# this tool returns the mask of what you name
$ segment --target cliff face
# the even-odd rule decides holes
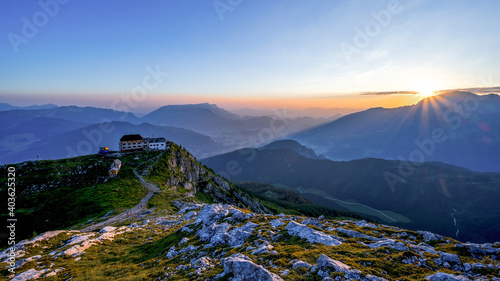
[[[199,163],[188,151],[174,144],[173,144],[170,151],[162,156],[151,169],[148,175],[149,179],[158,184],[160,188],[167,190],[172,190],[183,191],[186,198],[191,198],[201,193],[210,201],[217,203],[224,203],[229,204],[243,208],[250,208],[253,212],[260,213],[269,213],[269,210],[246,193]]]

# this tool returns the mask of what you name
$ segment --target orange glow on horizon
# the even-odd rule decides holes
[[[423,96],[417,95],[363,95],[354,94],[350,95],[328,96],[323,97],[319,96],[309,97],[287,97],[283,98],[269,97],[221,96],[214,96],[210,97],[198,95],[170,95],[162,97],[157,95],[148,99],[144,102],[151,106],[155,105],[180,104],[190,104],[207,102],[212,104],[216,104],[220,107],[227,109],[254,108],[263,108],[267,109],[278,108],[291,108],[295,109],[318,108],[341,108],[364,109],[375,107],[393,108],[415,104],[421,100]]]
[[[281,97],[271,96],[266,97],[261,95],[251,96],[235,96],[188,94],[149,94],[140,100],[134,99],[131,95],[123,94],[93,94],[75,93],[74,95],[40,94],[33,94],[5,95],[6,101],[14,105],[26,106],[27,105],[52,103],[62,106],[70,105],[85,106],[90,106],[116,109],[114,110],[137,112],[149,112],[165,105],[173,105],[207,103],[215,104],[220,107],[229,110],[246,108],[263,109],[271,109],[284,108],[295,109],[318,108],[334,108],[357,109],[362,110],[375,107],[393,108],[415,104],[423,98],[421,95],[371,95],[349,94],[322,96],[318,95]],[[24,102],[16,102],[21,99]]]

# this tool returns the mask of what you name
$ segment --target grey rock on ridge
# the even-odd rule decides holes
[[[292,268],[293,269],[295,270],[297,268],[304,268],[308,269],[312,267],[309,263],[299,260],[299,261],[294,262]]]
[[[338,228],[336,231],[344,234],[351,238],[364,238],[373,241],[380,241],[381,239],[366,235],[359,232],[347,229]]]
[[[229,205],[217,204],[212,204],[210,205],[206,205],[203,209],[199,211],[195,221],[193,224],[201,224],[202,228],[197,233],[202,241],[209,241],[211,242],[204,247],[209,247],[228,243],[230,246],[235,247],[242,245],[245,241],[252,233],[257,224],[250,222],[248,222],[242,226],[234,228],[230,231],[231,225],[227,223],[216,224],[218,221],[223,219],[230,215],[229,221],[241,221],[246,218],[245,214],[241,211]]]
[[[235,254],[231,256],[222,260],[224,267],[224,272],[219,277],[219,278],[224,276],[229,273],[233,273],[234,277],[230,280],[237,281],[249,281],[253,280],[270,281],[280,281],[284,280],[277,275],[270,272],[261,266],[254,263],[247,257],[241,254]]]
[[[76,262],[88,255],[88,249],[99,247],[98,257],[119,246],[138,247],[129,245],[122,239],[130,239],[157,254],[150,262],[153,267],[141,267],[141,272],[160,267],[163,271],[161,276],[155,275],[154,280],[219,280],[225,278],[229,280],[284,280],[310,277],[325,280],[356,280],[365,281],[408,280],[455,281],[496,279],[500,271],[500,257],[493,253],[500,248],[498,243],[485,245],[455,244],[449,239],[435,240],[433,246],[424,243],[424,238],[411,231],[383,225],[374,225],[359,230],[358,222],[326,219],[314,222],[321,231],[316,230],[295,221],[313,221],[313,219],[289,215],[256,214],[227,204],[196,204],[185,202],[175,202],[180,209],[179,213],[163,216],[149,211],[128,226],[114,227],[108,225],[97,232],[64,231],[45,233],[31,240],[18,243],[16,256],[24,258],[19,262],[18,274],[11,280],[26,280],[35,276],[42,277],[55,276],[62,279],[61,264],[72,258]],[[445,251],[451,247],[477,247],[490,250],[489,258],[471,256],[466,258],[470,262],[462,264],[460,255]],[[154,243],[165,241],[164,237],[179,237],[166,247],[158,248]],[[69,270],[65,271],[65,279],[83,274]],[[336,240],[334,234],[349,233],[353,237]],[[289,244],[289,239],[294,236],[301,237],[300,243]],[[396,270],[390,275],[386,270],[393,267],[402,267],[402,271]],[[7,262],[6,250],[0,253],[3,263]],[[370,268],[370,273],[378,272],[381,276],[369,275],[366,268]],[[376,233],[380,238],[376,242],[370,239]],[[40,244],[47,248],[40,255]],[[361,251],[363,258],[357,258]]]
[[[319,243],[323,244],[327,246],[336,246],[341,245],[340,238],[332,236],[316,230],[314,230],[302,224],[298,223],[292,220],[285,228],[291,236],[298,236],[305,239],[311,243]]]
[[[51,270],[47,269],[43,269],[38,271],[37,270],[32,268],[18,275],[11,279],[11,281],[23,281],[28,280],[37,279],[43,275],[47,272]]]
[[[377,242],[372,244],[369,244],[368,246],[373,249],[377,248],[386,247],[392,248],[401,251],[405,251],[409,250],[407,246],[404,243],[395,241],[394,239],[382,239]]]
[[[361,271],[354,269],[340,261],[334,260],[323,254],[317,259],[317,267],[321,269],[318,271],[318,275],[328,278],[330,270],[333,270],[333,272],[339,272],[344,273],[347,280],[359,280]]]
[[[200,191],[206,194],[210,194],[216,203],[226,203],[240,207],[245,208],[249,206],[253,212],[260,213],[269,213],[269,210],[246,193],[228,182],[218,175],[214,174],[204,167],[188,152],[181,149],[173,149],[165,161],[168,169],[172,171],[180,171],[180,173],[176,173],[165,179],[163,185],[173,188],[182,187],[190,191],[186,196],[194,197],[197,192]]]
[[[328,268],[332,268],[334,271],[338,272],[342,272],[347,273],[345,272],[350,272],[350,267],[343,263],[339,261],[334,260],[323,254],[318,258],[317,262],[317,266],[320,268],[324,268],[324,269]]]
[[[465,276],[461,275],[454,275],[440,272],[426,277],[427,280],[432,281],[462,281],[471,280]]]
[[[235,228],[229,232],[229,235],[230,239],[228,243],[230,245],[234,247],[242,246],[245,242],[252,234],[254,230],[258,225],[254,223],[250,222],[247,222],[246,224],[240,227]]]

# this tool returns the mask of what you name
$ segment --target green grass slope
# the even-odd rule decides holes
[[[18,221],[16,232],[16,240],[24,239],[45,231],[79,226],[92,220],[97,220],[108,212],[117,213],[138,204],[147,192],[133,174],[133,168],[139,166],[151,158],[156,157],[155,153],[134,154],[119,157],[124,162],[117,178],[108,178],[108,170],[114,158],[94,155],[58,160],[52,160],[33,162],[27,162],[11,165],[0,166],[0,174],[5,176],[0,177],[0,207],[2,221],[8,217],[7,186],[7,175],[9,167],[15,167],[16,195],[15,217]],[[1,243],[2,247],[6,246],[6,240],[2,239]]]

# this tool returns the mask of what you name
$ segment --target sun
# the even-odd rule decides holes
[[[425,98],[430,97],[435,95],[437,91],[436,90],[436,85],[432,83],[420,83],[416,88],[417,91],[419,95],[423,98]]]

